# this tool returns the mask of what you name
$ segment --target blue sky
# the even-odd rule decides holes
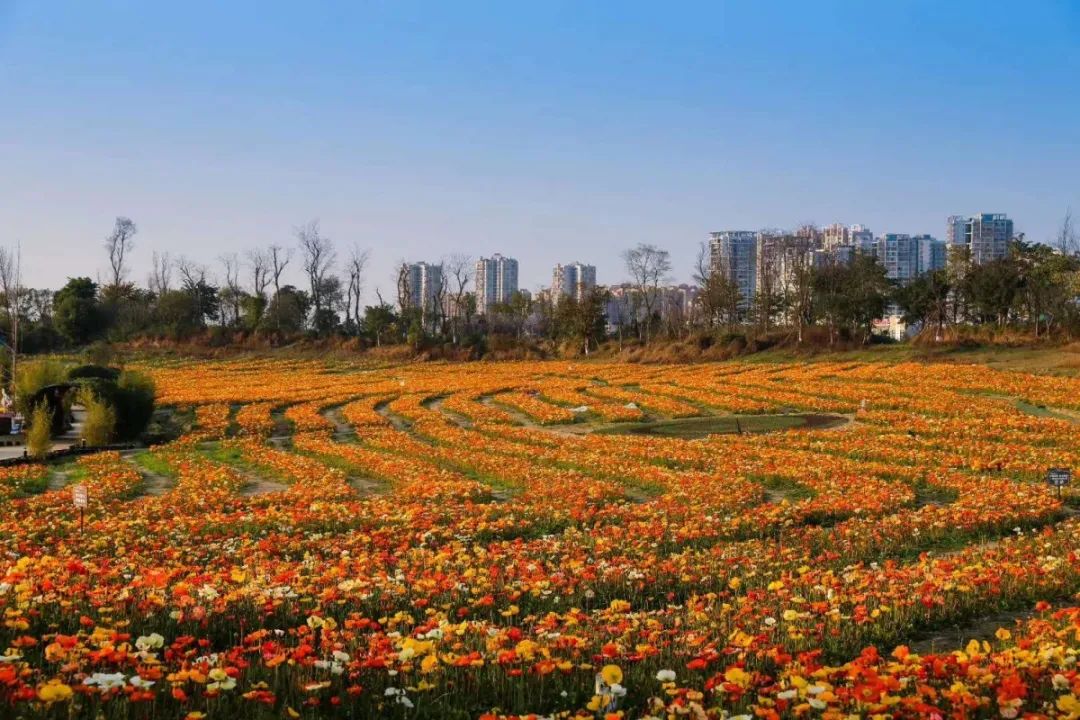
[[[1008,212],[1030,239],[1049,240],[1068,205],[1080,213],[1080,4],[1074,0],[1015,2],[620,2],[272,3],[41,2],[0,0],[0,244],[22,242],[26,280],[35,286],[59,286],[69,275],[96,275],[106,267],[101,242],[117,214],[137,221],[134,279],[144,280],[153,250],[184,254],[213,268],[220,253],[290,240],[291,228],[315,217],[343,251],[356,243],[374,254],[367,287],[391,294],[393,265],[402,258],[435,260],[452,252],[514,255],[528,288],[548,282],[553,263],[579,260],[596,264],[601,283],[624,279],[618,253],[641,241],[670,249],[678,280],[687,280],[697,245],[711,230],[859,221],[876,231],[944,234],[944,218],[952,213]]]

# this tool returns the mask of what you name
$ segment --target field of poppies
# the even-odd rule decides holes
[[[239,360],[144,363],[178,438],[150,450],[89,455],[71,464],[0,469],[0,717],[25,718],[753,718],[1080,717],[1080,491],[1046,486],[1048,467],[1080,467],[1080,379],[998,371],[975,365],[859,362],[751,363],[669,366],[558,362],[376,365],[256,358]],[[686,438],[611,433],[619,424],[684,417],[802,414],[831,417],[828,426]],[[86,485],[90,502],[81,529],[70,486]]]

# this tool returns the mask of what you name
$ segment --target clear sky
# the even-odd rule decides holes
[[[711,230],[793,226],[804,221],[866,223],[876,232],[930,233],[942,238],[949,213],[1007,212],[1030,239],[1049,240],[1068,205],[1080,212],[1080,3],[1076,0],[779,1],[637,2],[145,2],[0,0],[0,244],[22,243],[26,281],[55,288],[72,275],[97,275],[106,265],[101,243],[117,214],[137,222],[134,280],[144,281],[155,248],[213,265],[222,252],[291,241],[291,228],[315,217],[343,250],[357,243],[374,254],[367,287],[392,295],[392,268],[401,258],[434,260],[452,252],[517,256],[524,287],[548,283],[552,264],[577,260],[596,264],[601,283],[624,280],[618,252],[641,241],[671,250],[678,280],[687,280],[697,245]]]

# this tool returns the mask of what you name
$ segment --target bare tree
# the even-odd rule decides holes
[[[768,332],[772,321],[782,303],[783,273],[783,265],[785,241],[781,233],[773,231],[761,231],[757,245],[755,276],[755,292],[753,312],[762,331]]]
[[[407,262],[401,261],[398,267],[398,271],[395,280],[399,307],[402,313],[408,310],[412,307],[412,288],[410,282],[410,268]]]
[[[309,281],[315,322],[319,322],[323,309],[329,309],[329,304],[324,297],[324,284],[336,258],[336,253],[332,241],[321,234],[318,221],[314,220],[294,229],[303,257],[303,266]]]
[[[218,294],[222,295],[223,304],[229,311],[229,317],[222,317],[223,324],[238,323],[240,315],[240,306],[243,295],[243,290],[240,283],[241,262],[236,252],[223,254],[219,259],[224,269],[224,292]]]
[[[442,331],[444,322],[446,318],[447,302],[447,284],[445,278],[445,261],[440,261],[435,267],[435,276],[437,279],[437,285],[432,289],[434,290],[430,308],[431,322],[432,327],[437,331]]]
[[[185,256],[181,256],[176,260],[175,265],[176,269],[179,274],[185,289],[190,289],[202,283],[205,283],[207,279],[207,268],[203,265],[196,262]]]
[[[280,287],[281,278],[292,257],[292,249],[283,247],[275,244],[269,247],[269,257],[270,271],[272,278],[274,289],[274,293],[272,301],[275,305],[280,296]],[[281,312],[274,312],[274,316],[276,323],[276,330],[281,331]]]
[[[715,328],[720,322],[726,322],[730,329],[737,322],[739,315],[739,307],[742,297],[738,284],[731,277],[730,270],[719,256],[713,257],[709,243],[703,240],[699,246],[694,272],[694,279],[700,287],[699,300],[707,328]]]
[[[345,302],[346,324],[353,322],[354,331],[358,332],[361,318],[361,308],[364,274],[370,255],[368,250],[354,246],[351,252],[347,263],[348,275],[348,282]]]
[[[1080,253],[1080,238],[1077,233],[1072,215],[1072,211],[1070,206],[1066,211],[1056,238],[1057,249],[1064,255]]]
[[[272,277],[274,288],[274,297],[277,298],[280,293],[280,279],[291,259],[292,255],[292,248],[284,248],[278,245],[270,245],[269,252],[270,270]]]
[[[127,258],[134,246],[133,237],[137,232],[137,228],[133,221],[123,216],[116,218],[113,230],[105,239],[105,247],[108,253],[112,277],[112,287],[119,287],[127,272]]]
[[[11,336],[8,344],[13,355],[11,376],[14,377],[15,365],[15,357],[18,351],[18,319],[19,315],[18,306],[21,289],[20,284],[20,265],[18,252],[13,252],[5,247],[0,247],[0,291],[3,295],[3,304],[6,316],[10,324]]]
[[[671,269],[670,252],[642,242],[634,248],[624,251],[622,256],[635,289],[639,296],[640,305],[645,315],[645,322],[640,331],[646,343],[650,340],[652,322],[659,296],[660,285],[668,280]]]
[[[150,290],[159,296],[167,292],[171,289],[171,284],[173,268],[173,264],[168,252],[159,253],[155,250],[152,254],[152,265],[151,272],[148,283]]]
[[[460,325],[463,318],[468,284],[474,279],[475,265],[473,258],[469,255],[456,253],[451,255],[444,263],[445,273],[443,284],[449,297],[452,308],[448,308],[453,344],[458,344],[460,337]]]
[[[251,272],[251,279],[252,295],[265,300],[265,291],[272,281],[270,276],[271,272],[271,261],[268,253],[260,249],[253,249],[246,253],[247,264]]]

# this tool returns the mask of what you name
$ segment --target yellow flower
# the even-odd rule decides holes
[[[47,703],[61,702],[66,701],[72,697],[73,693],[72,689],[67,685],[57,680],[51,680],[38,689],[38,698]]]
[[[999,628],[995,633],[995,637],[999,640],[1003,642],[1009,640],[1011,637],[1011,633],[1008,629],[1004,628]]]
[[[610,664],[605,666],[601,669],[600,673],[602,680],[609,686],[621,684],[623,677],[623,672],[618,666]]]
[[[435,654],[428,655],[421,661],[420,666],[421,672],[426,673],[433,672],[439,665],[439,660]]]
[[[746,687],[749,685],[750,675],[740,668],[736,667],[731,667],[725,671],[724,676],[725,680],[730,683],[735,684],[741,687]]]
[[[1070,694],[1059,697],[1056,703],[1058,709],[1074,716],[1080,715],[1080,700],[1074,694],[1070,693]]]

